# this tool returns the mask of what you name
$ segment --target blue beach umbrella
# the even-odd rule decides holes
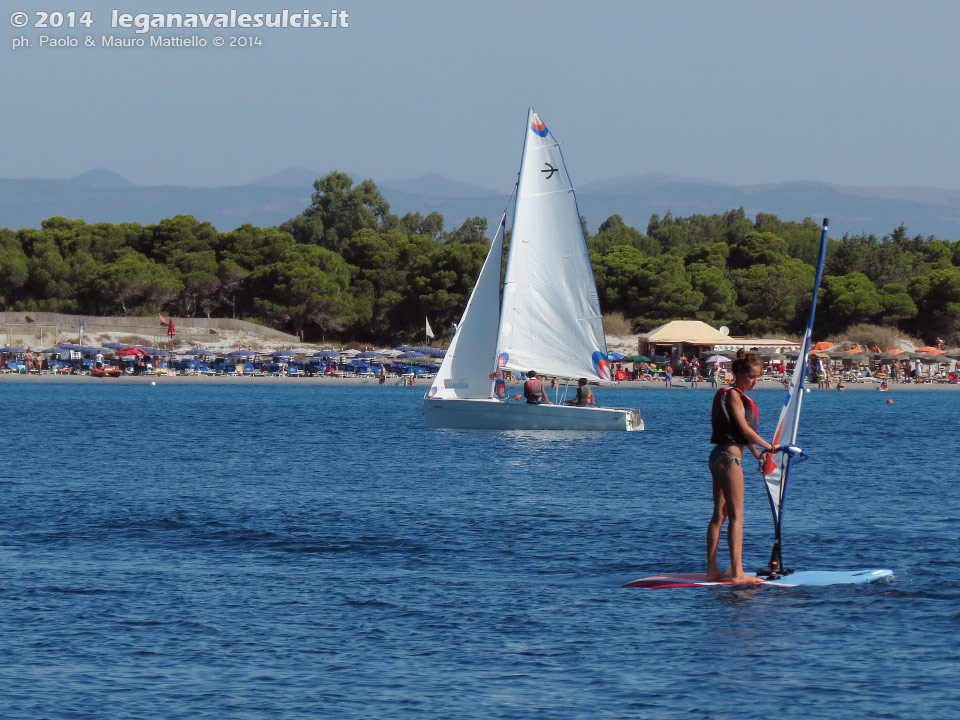
[[[189,350],[178,353],[178,354],[194,356],[208,356],[215,355],[215,353],[211,351],[205,349],[199,348],[195,348]]]

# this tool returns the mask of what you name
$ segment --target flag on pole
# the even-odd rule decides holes
[[[435,337],[430,325],[428,318],[425,318],[426,322],[425,327],[425,334],[428,339],[432,339]]]
[[[82,333],[85,329],[85,325],[83,320],[79,318],[78,325],[78,329],[79,333]]]
[[[158,314],[159,322],[164,325],[168,323],[168,320],[161,315],[163,314]]]
[[[172,318],[168,321],[168,328],[167,332],[168,336],[175,336],[176,332]]]

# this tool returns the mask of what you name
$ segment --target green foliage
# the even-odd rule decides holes
[[[347,174],[334,172],[315,182],[311,207],[278,228],[261,228],[246,224],[225,233],[192,216],[179,215],[151,225],[95,223],[60,217],[45,219],[40,229],[0,230],[0,308],[101,314],[148,313],[242,317],[300,334],[308,340],[332,336],[387,343],[420,338],[424,314],[439,328],[459,319],[489,248],[486,218],[469,218],[458,228],[445,234],[439,213],[392,215],[372,180],[355,185]],[[652,216],[644,233],[614,214],[601,223],[596,236],[586,234],[603,313],[622,315],[625,323],[642,332],[671,319],[693,318],[729,326],[735,335],[799,332],[809,307],[821,226],[809,218],[793,223],[762,212],[752,222],[740,208],[712,216]],[[823,334],[840,333],[859,323],[880,323],[933,341],[937,336],[960,343],[960,243],[909,235],[902,225],[883,237],[861,235],[830,239],[817,326]]]
[[[878,319],[881,314],[882,306],[880,294],[872,281],[864,273],[855,272],[844,276],[825,276],[822,283],[819,327],[830,333],[837,332],[848,326],[857,322],[871,322]]]

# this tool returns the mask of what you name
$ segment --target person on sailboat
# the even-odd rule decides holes
[[[524,382],[523,389],[524,396],[528,404],[551,404],[547,396],[544,388],[542,382],[538,379],[536,371],[531,370],[527,373],[528,379]]]
[[[715,446],[710,455],[709,463],[712,479],[714,508],[707,532],[707,575],[710,580],[727,579],[744,583],[759,583],[762,579],[744,572],[742,561],[744,482],[742,463],[745,446],[762,463],[762,454],[756,445],[768,451],[774,448],[757,433],[758,410],[754,402],[745,393],[754,388],[761,375],[762,363],[756,354],[745,354],[741,348],[732,365],[734,385],[719,389],[714,398],[711,417],[712,431],[711,441]],[[719,569],[717,558],[721,528],[725,520],[729,520],[727,533],[731,564],[727,575]]]
[[[588,385],[588,382],[586,378],[579,378],[578,383],[577,394],[575,398],[567,401],[565,404],[570,405],[580,406],[595,405],[595,400],[592,392]]]

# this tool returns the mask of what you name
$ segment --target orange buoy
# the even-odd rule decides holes
[[[894,402],[894,400],[892,398],[888,398],[887,400],[887,404],[893,404]]]

